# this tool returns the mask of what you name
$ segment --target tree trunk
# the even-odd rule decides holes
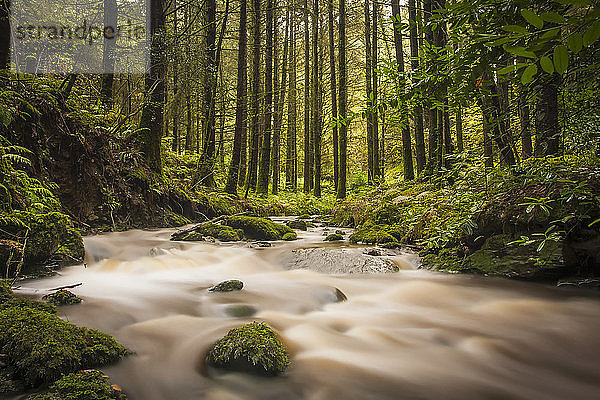
[[[412,111],[415,129],[415,150],[417,171],[419,174],[423,172],[425,168],[426,159],[424,131],[423,110],[422,104],[420,102],[415,104]],[[415,75],[419,69],[419,53],[417,11],[416,0],[409,0],[408,5],[410,29],[409,27],[410,37],[411,67],[411,72]],[[413,85],[417,83],[412,81]]]
[[[536,130],[535,153],[535,157],[556,156],[559,154],[559,148],[561,132],[559,125],[558,114],[558,88],[560,78],[558,74],[553,74],[550,78],[546,77],[544,82],[542,83],[541,88],[536,106],[536,115],[535,126]]]
[[[11,33],[10,20],[10,16],[9,12],[11,7],[11,0],[0,0],[0,70],[9,68],[10,56],[10,41]]]
[[[321,111],[320,76],[319,67],[322,61],[320,56],[318,34],[320,29],[319,6],[318,0],[314,0],[313,5],[312,45],[313,49],[313,128],[314,149],[313,153],[314,161],[314,196],[321,197],[321,143],[322,139],[321,116]]]
[[[311,168],[311,152],[310,115],[310,94],[309,90],[310,86],[310,56],[309,13],[307,0],[304,0],[303,6],[304,31],[304,85],[304,180],[303,191],[306,193],[310,192],[312,179]]]
[[[502,116],[502,111],[499,103],[497,86],[491,78],[486,74],[484,74],[485,87],[489,94],[485,93],[482,97],[483,110],[488,120],[492,139],[497,145],[499,149],[500,160],[503,165],[510,166],[515,165],[516,161],[506,130]]]
[[[377,72],[378,64],[378,20],[379,16],[377,0],[372,0],[372,49],[371,66],[372,70],[371,74],[373,82],[372,86],[373,94],[373,107],[372,124],[373,128],[372,133],[373,157],[373,176],[375,181],[380,182],[382,178],[380,170],[379,137],[378,92],[378,76]]]
[[[493,155],[492,142],[490,138],[490,121],[488,115],[482,106],[482,112],[483,120],[482,118],[483,130],[483,136],[484,158],[485,166],[490,168],[494,166]]]
[[[278,61],[277,63],[278,56],[275,57],[276,69],[275,67],[276,87],[276,108],[274,134],[273,143],[274,141],[273,161],[272,166],[273,174],[272,193],[277,194],[279,190],[280,170],[281,133],[283,124],[283,116],[287,79],[287,61],[289,45],[289,8],[286,14],[286,27],[284,39],[284,45],[282,61],[281,84],[279,85],[277,78],[278,74],[277,69]],[[277,46],[276,44],[275,50],[277,50]]]
[[[295,5],[292,0],[292,11],[288,20],[290,32],[290,43],[289,72],[290,76],[289,81],[288,119],[287,129],[286,152],[286,189],[297,190],[297,109],[296,66],[296,38],[295,34],[296,30],[295,21]]]
[[[253,0],[253,46],[252,50],[253,54],[252,73],[251,113],[251,141],[249,163],[246,179],[246,194],[248,190],[256,187],[257,174],[258,151],[260,140],[260,121],[259,117],[260,105],[259,101],[260,79],[260,53],[261,49],[260,8],[261,3],[260,0]]]
[[[347,98],[346,75],[346,34],[345,27],[346,19],[345,0],[339,0],[339,33],[338,37],[339,43],[339,117],[340,121],[339,132],[339,177],[337,191],[337,199],[344,199],[346,196],[346,183],[347,161],[347,113],[346,106]]]
[[[176,45],[173,54],[173,108],[172,115],[173,121],[172,133],[173,139],[171,148],[174,153],[177,153],[179,148],[179,135],[178,131],[179,121],[179,104],[180,106],[178,95],[178,52],[179,50]],[[173,34],[176,39],[178,34],[177,0],[173,0],[173,19],[174,17],[173,26]]]
[[[334,41],[334,22],[333,9],[334,7],[333,0],[328,0],[328,28],[329,50],[330,72],[331,108],[332,106],[332,119],[334,122],[332,129],[333,151],[334,186],[337,191],[339,174],[338,135],[337,106],[337,98],[336,94],[337,90],[336,79],[336,70],[335,65],[336,63]]]
[[[103,71],[101,83],[101,98],[105,107],[111,107],[113,103],[113,93],[114,71],[116,40],[116,31],[112,38],[111,36],[104,35],[103,48]],[[116,0],[104,0],[104,26],[117,29],[117,7]]]
[[[164,51],[165,23],[164,0],[151,0],[149,13],[151,42],[150,49],[150,67],[145,79],[145,86],[148,97],[142,111],[140,122],[140,135],[141,149],[151,170],[156,173],[162,173],[161,150],[162,129],[164,116],[166,63]]]
[[[426,168],[428,173],[431,173],[438,168],[438,144],[439,140],[438,123],[438,112],[434,105],[428,105],[428,128],[429,132],[428,145],[429,148]],[[423,16],[424,26],[428,25],[432,15],[432,0],[423,0]],[[431,53],[429,49],[434,45],[434,34],[431,28],[429,27],[424,30],[424,39],[426,43],[426,52]],[[435,92],[435,90],[430,90],[430,92]]]
[[[402,100],[405,94],[406,80],[404,74],[405,69],[404,64],[403,39],[401,23],[401,17],[399,0],[392,0],[392,16],[394,23],[394,41],[397,65],[399,75],[398,88],[399,96]],[[402,138],[404,177],[406,181],[414,180],[414,171],[412,155],[412,143],[410,134],[410,130],[407,112],[407,105],[400,101],[400,109]]]
[[[257,193],[265,196],[268,192],[270,159],[271,151],[271,137],[272,125],[273,103],[273,27],[274,23],[273,6],[273,0],[267,0],[266,11],[266,41],[265,74],[265,92],[264,115],[264,127],[263,138],[258,178]]]
[[[373,91],[372,86],[373,82],[372,73],[372,56],[371,39],[372,31],[371,27],[370,2],[369,0],[365,0],[364,8],[365,24],[365,80],[366,88],[367,128],[366,136],[367,140],[368,165],[368,182],[372,183],[374,179],[373,154],[374,154],[373,139]]]
[[[237,194],[237,190],[241,161],[242,145],[246,135],[244,134],[247,129],[247,36],[247,0],[240,0],[240,14],[237,63],[236,110],[234,138],[232,154],[225,191],[231,194]]]

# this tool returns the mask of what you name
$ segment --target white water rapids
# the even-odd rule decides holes
[[[454,276],[416,269],[417,258],[410,254],[394,257],[401,270],[395,273],[326,275],[308,270],[288,270],[283,261],[294,249],[319,246],[339,250],[340,245],[324,244],[319,227],[308,233],[299,231],[300,241],[290,243],[278,242],[270,249],[249,248],[244,244],[181,243],[168,241],[172,230],[133,231],[88,237],[85,241],[89,265],[65,268],[55,277],[25,283],[23,292],[41,297],[50,288],[83,282],[71,291],[85,299],[82,304],[60,308],[61,316],[76,324],[96,328],[114,335],[119,341],[137,353],[114,366],[103,370],[134,400],[161,400],[308,399],[312,400],[393,399],[600,399],[600,298],[592,292],[563,290],[540,285],[462,275]],[[206,374],[201,366],[205,351],[213,342],[232,328],[253,321],[265,321],[279,331],[294,360],[285,377],[263,378],[237,373]],[[225,279],[241,279],[245,284],[241,292],[211,293],[205,289]],[[232,318],[224,310],[230,304],[248,304],[258,310],[251,318]],[[339,288],[349,300],[336,303],[333,288]]]

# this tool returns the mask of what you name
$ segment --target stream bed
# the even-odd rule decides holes
[[[271,248],[244,243],[169,242],[173,229],[113,233],[85,238],[88,265],[65,268],[55,277],[27,282],[15,293],[41,297],[51,288],[79,283],[72,291],[84,299],[82,304],[60,308],[61,316],[74,323],[108,332],[137,353],[115,366],[103,369],[133,400],[342,399],[595,399],[600,398],[600,297],[594,292],[560,289],[542,285],[465,275],[448,275],[418,269],[418,256],[409,252],[384,253],[380,256],[364,255],[366,248],[345,242],[325,243],[322,227],[298,232],[298,242],[274,242]],[[263,378],[237,373],[211,373],[204,368],[203,357],[208,347],[230,329],[252,321],[265,321],[279,331],[294,361],[285,377]],[[226,279],[239,279],[245,283],[242,292],[208,293],[207,288]],[[231,317],[228,309],[242,305],[256,314],[241,318]],[[347,296],[347,301],[337,302],[336,287]]]

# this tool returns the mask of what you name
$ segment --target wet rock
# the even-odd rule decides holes
[[[283,265],[288,269],[305,269],[327,274],[378,273],[391,273],[399,270],[397,265],[391,260],[386,258],[370,257],[362,253],[362,249],[352,248],[334,248],[325,247],[321,248],[315,248],[299,249],[291,252],[282,259]]]
[[[278,336],[277,332],[267,324],[254,322],[231,330],[227,334],[212,345],[205,356],[206,364],[215,368],[248,373],[265,376],[274,376],[282,374],[290,364],[289,354]]]
[[[246,216],[233,216],[226,218],[223,222],[223,224],[231,227],[235,230],[243,230],[245,237],[256,240],[264,241],[277,240],[281,240],[286,233],[294,233],[293,229],[285,225],[277,223],[265,218],[252,217]]]
[[[306,231],[307,229],[307,225],[306,221],[302,220],[296,220],[292,221],[289,221],[286,225],[291,228],[294,229]]]
[[[260,242],[254,242],[252,243],[253,247],[257,247],[264,248],[272,247],[271,243],[262,241]]]
[[[572,288],[595,289],[600,289],[600,279],[576,279],[574,280],[570,280],[560,281],[557,285],[558,287],[567,288]]]
[[[294,232],[289,232],[285,234],[284,234],[282,238],[282,240],[287,241],[292,241],[297,239],[297,234]]]
[[[374,248],[370,248],[365,251],[364,254],[371,256],[381,256],[382,254],[378,249]]]
[[[244,285],[242,281],[238,280],[228,280],[220,283],[208,289],[208,291],[213,292],[226,292],[237,291],[242,290],[242,289]]]
[[[337,230],[336,229],[335,234],[344,235],[345,235],[345,232],[341,230]]]
[[[330,234],[323,240],[328,241],[339,241],[344,240],[344,239],[343,235],[336,233],[332,234]]]
[[[333,288],[335,289],[335,293],[337,301],[338,302],[342,302],[347,300],[347,296],[339,289],[337,288]]]
[[[257,313],[257,309],[251,305],[239,304],[230,305],[225,308],[225,313],[229,316],[237,318],[249,317]]]

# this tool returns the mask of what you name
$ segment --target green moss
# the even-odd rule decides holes
[[[14,294],[10,286],[7,281],[2,280],[1,282],[0,280],[0,303],[3,303],[4,301],[12,299],[14,296]]]
[[[16,376],[31,386],[52,382],[61,377],[63,374],[82,369],[111,364],[128,354],[127,350],[119,344],[111,337],[99,331],[75,326],[53,314],[28,307],[11,307],[0,311],[0,351],[8,355],[12,365],[16,368]]]
[[[13,307],[24,308],[24,307],[52,314],[57,313],[56,308],[54,305],[41,302],[25,298],[15,297],[6,301],[5,301],[0,304],[0,309],[4,310]]]
[[[388,226],[374,225],[370,223],[366,223],[359,228],[356,232],[349,236],[349,240],[353,243],[375,244],[379,244],[391,242],[395,242],[398,240],[389,232],[394,230]]]
[[[271,327],[264,323],[253,322],[244,326],[230,330],[228,334],[213,344],[206,355],[206,361],[208,365],[218,368],[270,376],[278,375],[284,372],[290,364],[290,359],[287,351],[276,333]]]
[[[339,241],[344,240],[344,239],[343,235],[336,233],[332,234],[329,234],[325,239],[325,241]]]
[[[300,219],[309,219],[312,217],[308,214],[303,214],[298,217]]]
[[[197,226],[193,232],[187,233],[176,232],[171,236],[171,240],[190,241],[200,241],[204,240],[204,237],[212,237],[224,242],[242,240],[237,230],[229,226],[209,222],[205,222]]]
[[[87,370],[69,374],[56,381],[50,388],[48,393],[32,396],[28,400],[121,400],[126,400],[127,397],[118,386],[111,384],[107,376],[101,372],[96,370]]]
[[[244,236],[256,240],[281,240],[286,233],[294,233],[293,229],[281,224],[276,223],[268,219],[255,217],[243,216],[233,216],[225,219],[224,224],[236,229],[242,229],[244,232]]]
[[[179,214],[173,212],[169,212],[166,217],[168,226],[172,226],[174,227],[186,225],[191,223],[191,221],[187,218]]]
[[[287,241],[292,241],[297,239],[297,234],[294,232],[288,232],[283,235],[282,240]]]
[[[204,241],[205,239],[203,235],[197,232],[190,232],[178,237],[177,236],[173,236],[170,240],[189,241]]]
[[[78,297],[78,296],[67,290],[59,290],[47,296],[46,299],[48,303],[54,305],[54,306],[69,305],[81,303],[82,299]]]
[[[289,221],[286,225],[293,229],[296,229],[306,231],[307,229],[307,222],[303,220],[295,220],[293,221]]]
[[[250,305],[238,304],[233,305],[225,307],[225,313],[231,317],[240,318],[248,317],[253,315],[257,312],[256,308]]]

